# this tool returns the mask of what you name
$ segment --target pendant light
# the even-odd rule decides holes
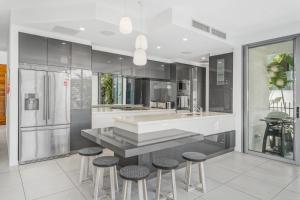
[[[125,15],[126,8],[126,4],[125,0],[123,0],[124,8],[124,16],[120,19],[119,30],[122,34],[129,34],[131,33],[133,28],[132,27],[132,22],[130,17],[126,16]]]
[[[146,36],[142,34],[141,34],[139,35],[138,35],[136,39],[135,46],[136,49],[140,49],[147,50],[148,46],[148,44]]]
[[[139,66],[143,66],[147,64],[147,55],[145,50],[141,49],[136,49],[134,53],[133,62],[135,65]]]
[[[139,35],[138,35],[135,42],[135,46],[136,50],[135,49],[134,55],[133,62],[135,65],[142,66],[147,64],[147,56],[146,51],[148,47],[148,44],[146,36],[142,34],[141,34]],[[143,21],[142,8],[142,4],[140,0],[139,2],[141,14],[141,27],[143,30]]]

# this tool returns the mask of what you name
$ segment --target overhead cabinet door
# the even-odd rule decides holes
[[[47,65],[47,38],[28,34],[23,33],[19,33],[19,62],[22,63],[34,64]]]
[[[78,68],[91,70],[91,62],[92,54],[91,56],[92,50],[90,46],[80,44],[72,43],[72,58],[71,56],[72,63],[71,67],[74,68]]]
[[[65,67],[69,67],[71,62],[71,43],[59,40],[49,38],[48,41],[48,65],[50,66]]]

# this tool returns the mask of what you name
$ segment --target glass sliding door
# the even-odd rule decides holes
[[[297,75],[295,66],[296,44],[296,36],[282,40],[270,41],[263,43],[245,46],[244,53],[245,60],[244,83],[244,146],[246,152],[251,153],[264,155],[267,157],[294,162],[296,160],[295,153],[295,146],[299,145],[295,139],[297,127],[296,118],[297,103],[296,98],[296,79]]]

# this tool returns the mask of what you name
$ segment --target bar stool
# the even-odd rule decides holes
[[[95,184],[94,193],[94,199],[96,200],[98,199],[99,189],[99,185],[103,190],[103,184],[104,170],[108,168],[110,173],[111,199],[114,200],[115,200],[115,192],[119,190],[118,186],[117,169],[116,167],[119,161],[119,158],[111,156],[102,156],[104,157],[95,158],[97,159],[93,160],[93,164],[96,168]]]
[[[187,164],[186,169],[186,182],[187,186],[186,189],[189,193],[189,191],[202,188],[202,190],[205,194],[206,190],[206,185],[204,167],[204,161],[205,161],[207,157],[203,154],[198,152],[186,152],[182,154],[182,157],[187,161],[186,164]],[[192,163],[194,162],[198,163],[199,169],[199,182],[200,182],[199,186],[192,187],[191,184],[191,177]]]
[[[160,200],[161,186],[162,174],[162,170],[166,170],[171,171],[172,183],[173,195],[173,199],[176,200],[177,200],[176,182],[175,175],[175,169],[179,166],[179,162],[177,160],[164,158],[159,158],[161,159],[154,160],[154,162],[152,164],[154,167],[158,169],[157,172],[157,183],[156,196],[156,200]],[[169,195],[167,195],[166,199],[167,199]]]
[[[78,152],[81,157],[81,166],[80,171],[79,182],[82,183],[83,181],[88,179],[89,174],[89,170],[91,166],[91,162],[93,158],[97,157],[99,155],[103,152],[102,148],[98,147],[91,147],[89,148],[84,148],[79,150]],[[92,170],[93,175],[94,174],[94,170]],[[94,175],[92,176],[94,177]],[[92,179],[94,180],[94,178]]]
[[[120,169],[120,177],[124,179],[123,187],[122,200],[126,200],[128,196],[130,200],[131,196],[131,187],[132,181],[137,181],[138,183],[138,188],[139,200],[148,200],[147,190],[146,183],[146,178],[149,176],[150,172],[148,168],[143,166],[131,165],[132,166],[127,166],[123,168]]]

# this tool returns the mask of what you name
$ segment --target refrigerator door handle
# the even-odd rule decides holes
[[[46,97],[48,102],[47,105],[47,118],[49,121],[50,117],[50,82],[51,84],[49,74],[47,74],[47,97]]]
[[[46,93],[47,95],[46,88],[46,75],[44,75],[43,78],[43,90],[44,88],[43,94],[44,92],[43,97],[44,95],[43,104],[43,120],[46,120],[47,116],[46,107],[47,102],[46,99]]]

